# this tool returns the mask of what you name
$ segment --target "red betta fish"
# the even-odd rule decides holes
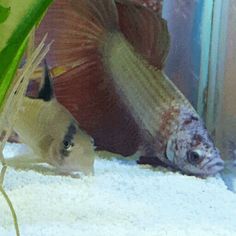
[[[213,175],[223,169],[223,162],[218,151],[208,133],[202,120],[188,101],[178,89],[167,77],[162,70],[169,46],[169,37],[165,21],[156,14],[144,7],[125,0],[75,0],[61,1],[56,2],[51,9],[43,27],[48,32],[52,31],[50,38],[55,38],[55,49],[51,55],[51,66],[63,66],[71,68],[56,79],[55,88],[58,100],[74,115],[81,125],[95,140],[96,144],[99,148],[117,152],[124,155],[131,154],[138,150],[143,154],[138,163],[157,165],[161,163],[188,174],[203,176]]]

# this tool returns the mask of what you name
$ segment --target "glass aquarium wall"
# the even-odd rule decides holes
[[[201,54],[201,34],[203,17],[204,17],[203,13],[205,1],[194,1],[178,0],[174,1],[170,0],[165,0],[163,3],[163,17],[168,21],[168,27],[171,39],[171,45],[169,54],[166,65],[165,70],[168,75],[181,90],[188,98],[195,107],[197,106],[197,100],[199,81],[200,76]],[[206,45],[207,47],[210,45]]]
[[[207,127],[214,138],[223,155],[224,159],[235,158],[236,150],[236,82],[235,78],[236,70],[236,33],[235,29],[236,21],[236,2],[233,0],[207,0],[209,1],[197,0],[192,1],[186,0],[164,0],[162,14],[168,23],[168,27],[171,38],[171,48],[167,60],[165,70],[168,75],[187,97],[197,110],[206,122]]]
[[[221,50],[218,54],[222,54],[222,59],[219,61],[218,68],[224,67],[223,73],[218,73],[217,80],[219,84],[218,89],[219,104],[218,102],[219,110],[217,116],[217,120],[216,127],[217,125],[216,134],[217,142],[223,153],[226,159],[236,160],[236,77],[235,79],[236,71],[236,32],[235,28],[236,24],[236,2],[233,0],[229,1],[224,1],[228,3],[228,5],[224,17],[226,21],[225,31],[221,34],[225,35],[225,37],[221,42]]]

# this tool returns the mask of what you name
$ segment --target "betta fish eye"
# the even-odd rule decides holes
[[[195,150],[196,151],[188,151],[187,154],[187,159],[189,162],[190,163],[194,165],[199,164],[203,159],[202,155],[199,153],[201,152],[199,152]]]
[[[68,141],[64,140],[63,142],[64,148],[64,150],[69,151],[70,151],[74,144]]]

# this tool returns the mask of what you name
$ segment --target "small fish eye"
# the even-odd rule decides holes
[[[73,145],[74,144],[68,141],[64,140],[63,142],[64,148],[65,150],[70,151]]]
[[[200,154],[196,151],[189,151],[187,154],[187,160],[192,164],[199,164],[202,160],[202,158]]]

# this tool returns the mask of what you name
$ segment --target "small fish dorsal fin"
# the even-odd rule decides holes
[[[43,99],[45,101],[49,101],[54,97],[54,93],[53,89],[52,80],[48,66],[46,60],[44,60],[44,79],[43,84],[40,90],[39,91],[37,99]]]
[[[119,20],[119,26],[121,31],[139,54],[141,54],[150,64],[159,69],[162,69],[168,53],[169,49],[170,40],[166,21],[157,14],[149,9],[141,5],[135,4],[130,1],[124,0],[116,0],[116,4],[118,12]]]

